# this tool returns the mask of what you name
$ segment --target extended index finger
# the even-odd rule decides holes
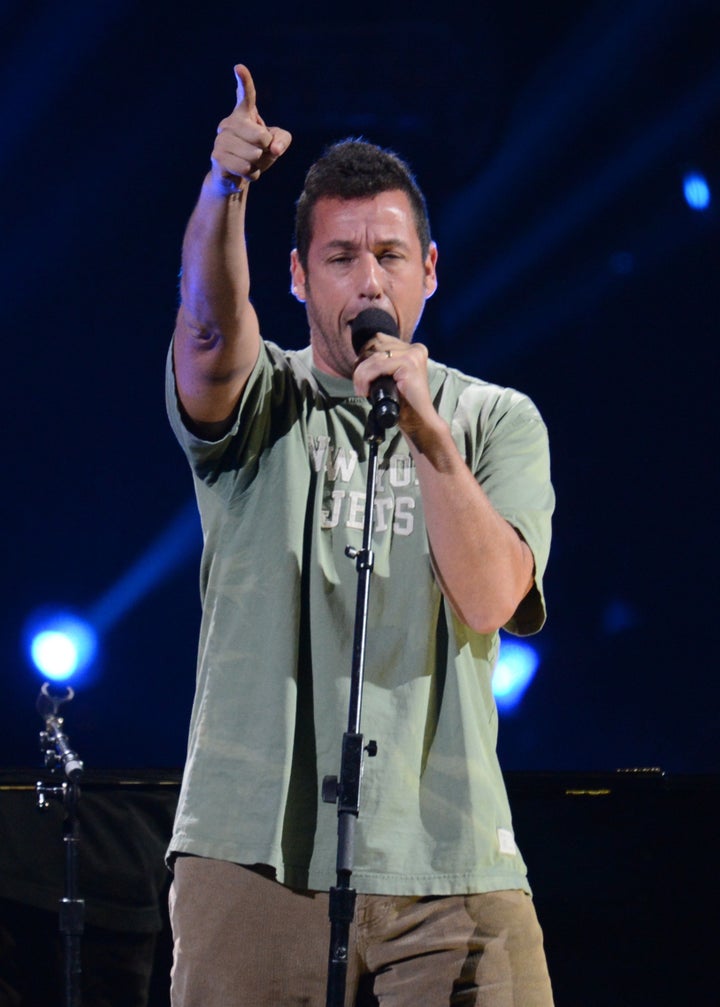
[[[254,82],[251,74],[248,68],[241,64],[239,64],[234,67],[237,85],[236,107],[243,106],[249,111],[256,109],[256,92]]]

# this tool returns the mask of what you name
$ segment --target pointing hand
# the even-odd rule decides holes
[[[237,95],[235,108],[231,114],[220,122],[211,158],[212,172],[223,191],[233,191],[241,188],[243,181],[254,181],[280,157],[290,145],[292,138],[289,132],[279,127],[267,127],[257,109],[255,85],[249,70],[243,64],[234,67],[237,84]]]

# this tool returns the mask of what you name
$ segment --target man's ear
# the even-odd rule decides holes
[[[432,241],[424,264],[425,276],[424,282],[426,299],[432,296],[435,292],[437,288],[437,276],[436,269],[438,254],[437,245]]]
[[[299,260],[297,249],[291,251],[290,263],[291,283],[291,292],[301,303],[305,303],[306,299],[306,273]]]

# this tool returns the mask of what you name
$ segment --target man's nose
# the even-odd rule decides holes
[[[360,294],[365,297],[373,299],[380,297],[382,293],[382,287],[381,268],[374,254],[368,254],[361,257],[359,261],[359,266],[360,276],[359,280],[360,288]]]

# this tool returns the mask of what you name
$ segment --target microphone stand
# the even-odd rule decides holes
[[[59,706],[73,698],[74,690],[68,686],[62,695],[51,694],[49,684],[44,682],[36,704],[37,709],[45,724],[45,728],[40,734],[40,747],[44,754],[45,766],[53,772],[62,765],[67,779],[59,786],[51,786],[38,782],[36,786],[38,807],[42,811],[47,811],[51,797],[60,799],[65,809],[63,836],[65,855],[65,894],[59,903],[59,929],[64,949],[64,1002],[67,1007],[81,1007],[81,942],[84,926],[84,900],[78,897],[78,864],[79,830],[77,811],[80,793],[79,782],[84,768],[82,762],[70,747],[68,738],[63,730],[63,718],[58,716]]]
[[[322,785],[322,800],[327,803],[336,803],[338,809],[337,882],[329,891],[330,939],[326,1007],[344,1007],[348,960],[349,930],[354,916],[356,892],[350,885],[354,856],[355,828],[359,814],[363,753],[373,758],[377,753],[377,743],[371,740],[364,748],[360,726],[370,580],[374,562],[372,538],[377,471],[378,446],[384,440],[384,429],[395,424],[396,414],[388,416],[382,410],[372,409],[369,415],[366,439],[370,446],[369,453],[362,547],[359,551],[349,546],[345,550],[347,557],[355,559],[358,579],[347,730],[342,740],[340,776],[325,776]]]

